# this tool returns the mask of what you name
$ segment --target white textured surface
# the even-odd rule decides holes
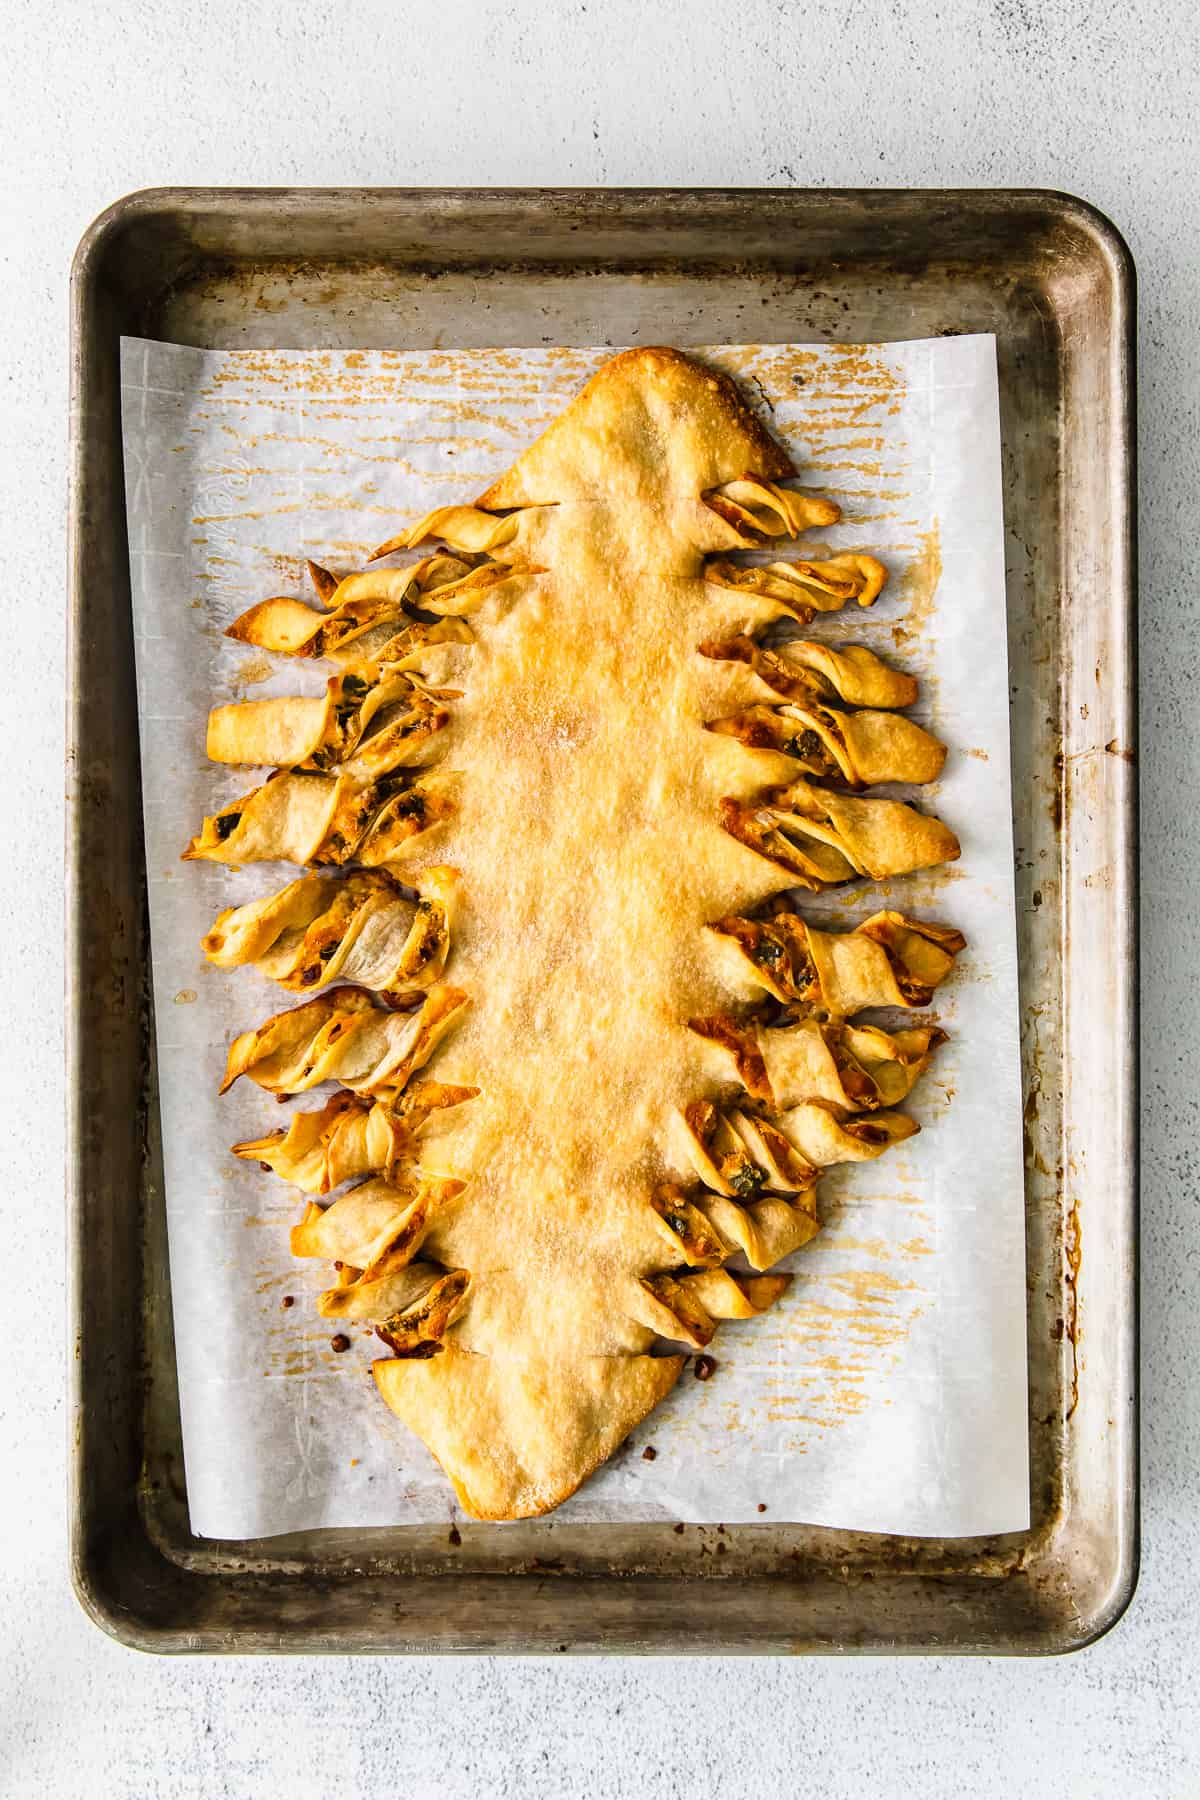
[[[1186,963],[1200,862],[1195,809],[1200,360],[1200,211],[1194,93],[1200,29],[1190,0],[1085,4],[916,0],[790,9],[764,0],[519,5],[264,4],[262,0],[100,6],[32,0],[5,10],[1,499],[7,569],[3,718],[19,722],[20,777],[4,784],[10,1092],[27,1094],[5,1136],[0,1212],[11,1268],[39,1282],[39,1305],[13,1316],[0,1399],[0,1791],[6,1795],[288,1795],[597,1796],[981,1794],[1190,1795],[1200,1790],[1195,1621],[1200,1607],[1200,1313],[1194,1077],[1200,1010]],[[1039,184],[1075,190],[1108,211],[1129,238],[1141,276],[1144,1025],[1145,1549],[1140,1595],[1115,1633],[1083,1655],[1050,1664],[910,1663],[164,1662],[137,1658],[105,1641],[77,1612],[65,1582],[61,1306],[60,780],[67,268],[77,236],[102,207],[127,189],[167,183]]]

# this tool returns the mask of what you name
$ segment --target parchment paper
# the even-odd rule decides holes
[[[809,906],[844,923],[886,904],[957,925],[970,946],[932,1008],[951,1036],[908,1104],[924,1130],[874,1163],[833,1171],[821,1185],[824,1232],[790,1261],[798,1276],[780,1306],[754,1322],[723,1326],[713,1346],[719,1368],[703,1385],[687,1370],[673,1394],[559,1516],[587,1519],[786,1520],[913,1534],[991,1534],[1028,1525],[1023,1200],[1000,448],[994,340],[980,335],[874,347],[750,346],[699,352],[732,373],[813,484],[845,509],[826,544],[878,553],[893,575],[877,607],[819,619],[811,635],[867,643],[921,677],[920,716],[952,747],[942,780],[921,799],[961,836],[961,863]],[[122,346],[123,410],[159,1075],[174,1314],[191,1524],[199,1535],[239,1539],[318,1527],[433,1521],[454,1516],[454,1494],[426,1450],[383,1408],[367,1375],[373,1348],[360,1333],[341,1355],[313,1307],[328,1271],[290,1258],[286,1232],[303,1204],[297,1192],[229,1155],[228,1145],[279,1125],[286,1112],[247,1082],[216,1098],[229,1040],[289,1001],[251,969],[223,973],[205,964],[198,942],[220,909],[274,890],[299,872],[277,864],[236,871],[178,859],[200,821],[260,777],[208,764],[203,751],[208,708],[231,698],[320,689],[325,671],[251,653],[220,635],[238,613],[271,594],[307,595],[305,556],[348,571],[379,541],[435,504],[472,500],[554,416],[612,349],[437,352],[209,352],[127,339]]]

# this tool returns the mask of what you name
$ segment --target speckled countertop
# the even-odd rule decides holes
[[[1188,969],[1200,858],[1194,805],[1200,490],[1200,139],[1193,100],[1200,27],[1188,1],[884,0],[862,7],[698,0],[407,4],[149,0],[123,6],[29,0],[5,14],[1,514],[5,530],[7,653],[0,661],[5,718],[23,723],[1,802],[8,853],[6,994],[10,1108],[0,1206],[11,1277],[35,1284],[12,1310],[0,1402],[0,1794],[18,1796],[369,1795],[516,1796],[921,1795],[1188,1795],[1200,1792],[1196,1633],[1200,1593],[1200,1274],[1195,1153],[1200,1006]],[[118,1649],[83,1619],[66,1585],[61,1303],[61,779],[68,265],[77,238],[98,210],[125,191],[153,184],[805,184],[1042,185],[1081,193],[1111,215],[1130,241],[1140,273],[1144,1023],[1144,1560],[1139,1596],[1115,1632],[1085,1654],[1053,1663],[849,1662],[153,1660]]]

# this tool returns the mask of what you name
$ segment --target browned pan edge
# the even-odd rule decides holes
[[[1132,263],[1117,233],[1092,209],[1063,195],[1011,192],[162,191],[120,201],[84,237],[73,276],[70,670],[68,1051],[73,1362],[72,1571],[84,1607],[122,1642],[160,1650],[1063,1650],[1088,1642],[1118,1618],[1136,1583],[1136,1089]],[[719,1560],[712,1530],[660,1527],[467,1527],[452,1554],[444,1530],[308,1534],[302,1539],[219,1546],[190,1538],[182,1483],[161,1200],[120,438],[117,345],[123,331],[203,343],[424,343],[451,318],[461,343],[562,342],[628,341],[634,315],[643,341],[872,340],[960,329],[997,331],[1004,417],[1025,1060],[1034,1530],[1005,1540],[943,1544],[770,1525],[730,1528]]]

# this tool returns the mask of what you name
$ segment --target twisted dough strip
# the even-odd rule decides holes
[[[300,1258],[320,1258],[343,1265],[342,1272],[356,1271],[378,1274],[385,1259],[391,1268],[410,1261],[425,1239],[434,1210],[462,1191],[462,1182],[428,1182],[415,1192],[401,1189],[384,1180],[371,1180],[345,1192],[325,1208],[309,1201],[302,1219],[291,1231],[291,1253]]]
[[[837,611],[852,601],[865,608],[873,604],[887,581],[887,569],[873,557],[856,553],[846,553],[820,561],[773,562],[765,565],[743,566],[719,558],[705,561],[703,578],[711,584],[774,603],[778,616],[788,616],[802,625],[808,625],[816,614]]]
[[[709,639],[699,644],[699,653],[712,660],[736,662],[748,667],[775,695],[798,702],[837,700],[849,705],[889,709],[906,708],[918,698],[918,683],[914,678],[896,669],[862,646],[845,646],[837,649],[811,640],[792,640],[770,649],[764,648],[753,636],[743,633],[724,640]]]
[[[358,985],[394,999],[430,987],[439,977],[446,963],[458,883],[457,870],[439,866],[423,871],[416,881],[417,900],[411,900],[393,877],[381,871],[357,870],[343,877],[305,875],[271,896],[222,912],[201,942],[207,960],[224,969],[253,964],[260,973],[292,992],[311,992],[334,981]]]
[[[333,1260],[341,1280],[317,1299],[318,1310],[322,1317],[372,1323],[399,1354],[428,1354],[464,1307],[471,1279],[465,1270],[446,1271],[434,1264],[414,1264],[412,1260],[427,1235],[435,1213],[462,1192],[462,1182],[426,1181],[414,1194],[401,1191],[384,1181],[369,1181],[343,1195],[325,1209],[311,1202],[290,1237],[293,1255]]]
[[[958,839],[943,822],[894,800],[857,797],[814,788],[803,777],[788,786],[769,791],[750,803],[726,797],[720,805],[722,827],[744,845],[787,871],[799,885],[816,892],[866,876],[877,880],[954,860],[961,854]]]
[[[478,611],[489,594],[496,594],[509,583],[539,571],[531,566],[517,565],[486,558],[472,558],[466,565],[468,572],[456,580],[437,585],[421,594],[418,604],[423,611],[435,613],[445,622],[446,636],[437,641],[450,641],[448,622],[460,620]],[[408,569],[368,570],[346,579],[361,584],[356,593],[370,597],[384,584],[410,573]],[[444,559],[440,552],[431,562],[462,562],[457,558]],[[469,626],[459,628],[469,634]],[[471,641],[469,636],[458,641]]]
[[[261,861],[287,861],[298,864],[340,865],[356,861],[370,868],[397,861],[409,850],[412,840],[450,817],[458,777],[437,770],[412,781],[399,770],[363,786],[346,773],[335,776],[281,770],[263,784],[204,820],[202,828],[183,852],[183,860],[212,860],[235,866]]]
[[[408,568],[359,572],[339,580],[311,560],[307,568],[326,612],[322,613],[292,598],[271,598],[247,610],[227,630],[225,636],[261,649],[304,658],[328,658],[349,666],[386,666],[395,671],[420,665],[432,645],[474,642],[470,628],[457,616],[443,617],[432,623],[413,618],[406,609],[412,605],[433,612],[449,606],[456,615],[464,600],[481,601],[488,588],[510,577],[506,567],[437,553]]]
[[[472,1278],[466,1270],[456,1269],[442,1273],[426,1293],[417,1301],[410,1300],[375,1326],[376,1334],[389,1348],[396,1358],[417,1357],[424,1358],[441,1353],[443,1338],[449,1326],[456,1321],[465,1306]]]
[[[682,1342],[700,1351],[712,1341],[718,1321],[747,1319],[757,1316],[775,1303],[793,1280],[790,1274],[754,1275],[735,1274],[721,1268],[689,1273],[673,1272],[642,1279],[633,1316],[662,1338]]]
[[[273,1016],[261,1026],[241,1034],[231,1045],[221,1093],[245,1074],[266,1090],[286,1095],[305,1091],[331,1080],[355,1092],[390,1100],[399,1095],[412,1074],[421,1068],[469,1000],[460,990],[441,985],[432,989],[416,1012],[402,1013],[377,1008],[361,988],[335,988],[294,1009]]]
[[[842,1162],[859,1162],[877,1159],[887,1148],[916,1134],[920,1126],[906,1115],[881,1109],[866,1118],[839,1119],[831,1108],[816,1101],[802,1101],[769,1119],[735,1108],[723,1109],[710,1100],[691,1102],[677,1117],[678,1144],[683,1154],[706,1187],[729,1198],[754,1199],[769,1190],[784,1194],[802,1193],[813,1187],[823,1169]]]
[[[755,706],[733,716],[709,722],[707,730],[734,737],[750,748],[771,748],[794,757],[809,774],[856,788],[890,781],[922,785],[935,779],[943,767],[947,747],[914,722],[892,712],[876,710],[834,711],[812,702],[777,706]]]
[[[741,546],[754,547],[773,537],[794,537],[814,527],[834,524],[841,518],[841,509],[837,504],[808,491],[784,488],[755,474],[747,474],[741,478],[707,490],[701,495],[705,505],[732,527]]]
[[[784,1004],[800,1004],[814,1014],[837,1019],[874,1007],[926,1008],[934,991],[946,979],[967,942],[961,933],[947,926],[915,920],[895,911],[880,911],[849,931],[828,931],[783,908],[763,920],[728,915],[709,928],[735,945],[753,978]]]
[[[890,1033],[874,1026],[853,1026],[842,1022],[823,1023],[811,1018],[776,1028],[754,1023],[739,1025],[726,1014],[689,1021],[691,1029],[729,1054],[746,1093],[775,1110],[814,1100],[843,1114],[873,1111],[902,1103],[926,1069],[935,1049],[947,1039],[937,1026],[923,1026]]]
[[[357,782],[369,783],[397,768],[413,766],[429,758],[435,737],[450,720],[446,691],[426,692],[409,675],[391,673],[373,682],[352,671],[330,678],[324,696],[273,698],[225,704],[209,713],[206,750],[211,761],[322,772],[338,765]]]
[[[395,1102],[372,1101],[346,1090],[339,1091],[319,1111],[295,1113],[287,1129],[278,1129],[259,1139],[240,1142],[231,1148],[239,1158],[258,1161],[284,1180],[309,1193],[324,1195],[348,1181],[381,1173],[391,1184],[399,1186],[403,1167],[415,1156],[424,1124],[437,1113],[477,1097],[480,1089],[423,1081],[411,1085]]]
[[[765,1271],[810,1242],[820,1231],[815,1188],[810,1188],[788,1198],[772,1194],[755,1201],[738,1201],[716,1194],[700,1193],[695,1202],[706,1214],[711,1224],[728,1244],[730,1255],[740,1254],[754,1271]]]
[[[763,1271],[811,1240],[820,1231],[814,1184],[786,1196],[777,1194],[739,1199],[700,1189],[686,1195],[677,1185],[664,1186],[654,1202],[677,1262],[699,1269],[713,1268],[735,1255],[742,1255],[754,1270]]]
[[[449,544],[453,549],[477,555],[494,553],[511,547],[518,536],[520,513],[497,515],[472,506],[447,506],[433,509],[413,525],[392,537],[373,551],[367,560],[374,562],[393,552],[413,548],[428,539],[437,538]],[[524,573],[538,572],[527,568]],[[510,558],[516,552],[509,550]]]

